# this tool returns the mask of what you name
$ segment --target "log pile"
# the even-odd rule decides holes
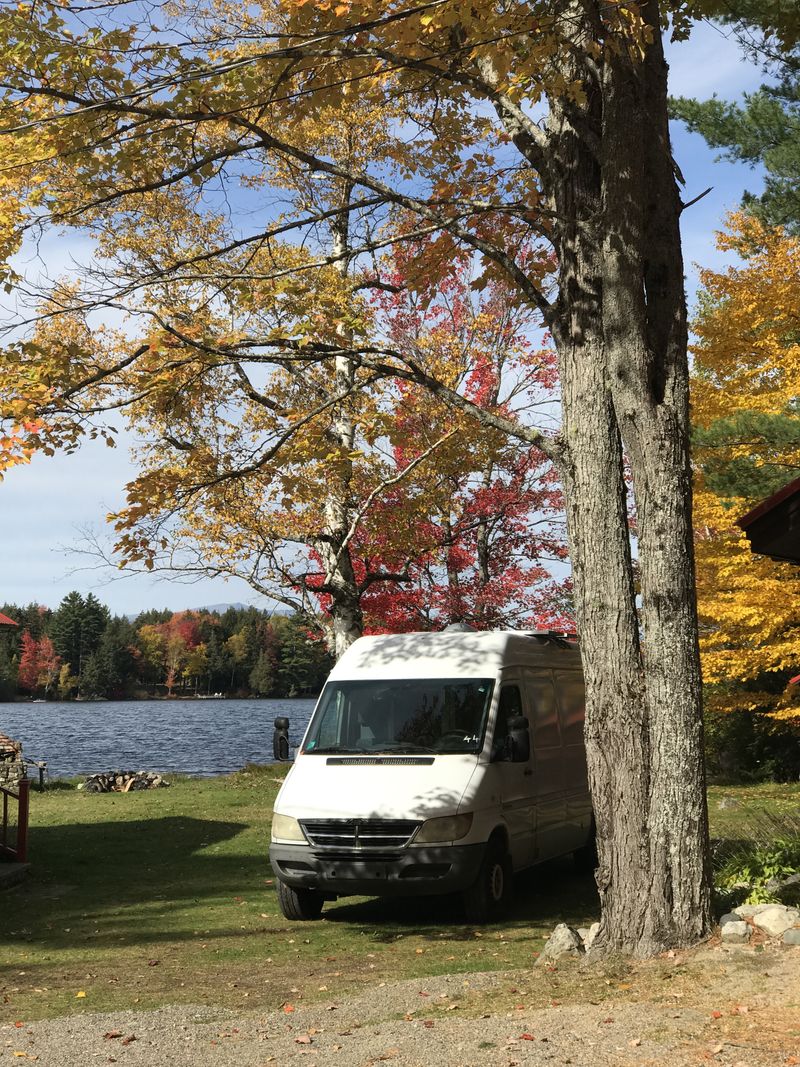
[[[139,771],[126,771],[119,770],[99,773],[88,776],[84,782],[79,784],[78,788],[92,793],[127,792],[170,786],[168,782],[157,772]]]

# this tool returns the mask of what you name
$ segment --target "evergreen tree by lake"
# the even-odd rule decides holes
[[[54,612],[39,605],[3,604],[0,610],[20,625],[0,634],[0,699],[43,697],[50,699],[121,699],[222,694],[229,696],[284,696],[313,695],[319,691],[333,663],[313,619],[302,616],[271,615],[252,607],[176,612],[151,608],[134,619],[114,615],[93,595],[70,592]]]

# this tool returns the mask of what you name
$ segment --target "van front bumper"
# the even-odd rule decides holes
[[[423,895],[452,893],[466,888],[476,881],[485,850],[485,844],[465,845],[439,845],[410,847],[399,854],[331,854],[314,851],[309,845],[271,843],[269,851],[270,862],[277,877],[286,884],[295,888],[315,889],[338,896],[355,895]]]

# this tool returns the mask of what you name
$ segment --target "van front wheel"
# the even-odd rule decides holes
[[[508,852],[500,841],[495,840],[489,842],[477,877],[474,883],[463,892],[464,911],[469,922],[481,924],[499,917],[510,902],[512,889],[512,866]]]
[[[297,889],[287,885],[279,880],[277,890],[279,905],[284,917],[291,920],[306,921],[312,921],[320,918],[324,899],[321,892],[310,889]]]

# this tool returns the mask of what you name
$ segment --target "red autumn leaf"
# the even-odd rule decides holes
[[[293,1004],[286,1002],[283,1006],[283,1013],[289,1014],[295,1011],[295,1008]]]
[[[136,1035],[134,1034],[130,1034],[122,1039],[121,1044],[124,1046],[128,1046],[133,1042],[137,1040]]]
[[[535,1036],[527,1032],[520,1034],[520,1040],[535,1041]]]

